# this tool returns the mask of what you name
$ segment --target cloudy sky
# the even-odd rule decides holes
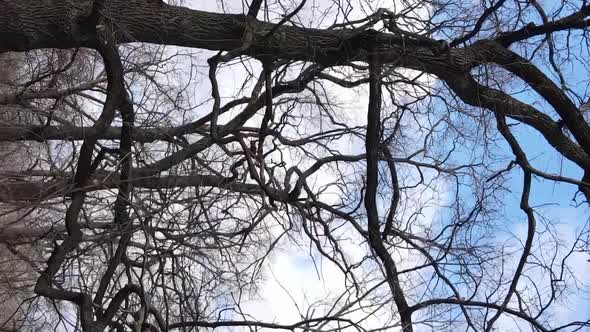
[[[363,262],[354,274],[365,282],[364,289],[353,291],[347,278],[336,265],[318,253],[306,236],[283,237],[264,265],[262,282],[256,293],[241,294],[239,314],[227,315],[227,319],[248,319],[285,324],[295,323],[307,317],[317,317],[325,314],[336,315],[342,310],[349,313],[344,317],[354,320],[364,319],[361,324],[365,329],[378,329],[395,323],[389,291],[379,267],[365,258],[370,255],[368,246],[351,225],[343,224],[333,231],[345,240],[341,241],[343,250],[350,262]],[[539,230],[548,229],[559,236],[560,247],[555,247],[549,234],[539,235],[530,261],[559,262],[568,252],[578,234],[588,223],[590,211],[586,206],[579,206],[572,199],[577,192],[574,186],[546,181],[534,181],[531,203],[539,212]],[[522,173],[514,170],[506,180],[507,192],[501,220],[494,220],[494,242],[505,243],[507,247],[522,248],[527,229],[526,218],[518,206],[522,187]],[[414,199],[406,211],[410,215],[418,206],[422,208],[414,226],[418,229],[428,229],[445,214],[444,207],[450,201],[453,189],[443,180],[429,187],[409,191],[408,196]],[[535,166],[547,172],[563,174],[576,178],[580,175],[578,169],[551,150],[539,135],[519,125],[514,130]],[[340,107],[342,119],[351,126],[366,124],[367,97],[368,93],[366,85],[351,90],[328,84],[327,92]],[[180,50],[192,56],[191,64],[186,63],[187,68],[195,65],[199,77],[192,86],[192,104],[202,104],[202,113],[189,115],[196,119],[210,111],[210,88],[207,78],[207,59],[215,53],[199,50]],[[554,311],[556,321],[564,321],[587,319],[590,305],[590,294],[574,290],[567,298],[556,305]],[[222,98],[236,96],[247,73],[245,67],[238,64],[219,69],[218,76]],[[569,278],[563,282],[578,289],[587,289],[590,284],[590,257],[585,253],[574,253],[568,257],[570,275],[578,276],[577,281]],[[298,16],[305,26],[329,26],[333,20],[333,15],[320,15],[332,1],[309,1]],[[184,5],[195,9],[220,12],[243,13],[246,2],[237,0],[211,1],[185,0]],[[377,8],[402,8],[402,4],[389,1],[371,1],[371,7],[355,5],[348,18],[362,17]],[[422,258],[407,251],[393,252],[400,271],[421,263]],[[530,285],[548,283],[545,271],[531,264],[527,274],[532,278],[523,281],[523,294]],[[323,168],[308,180],[316,189],[333,183],[336,175],[327,168]],[[363,141],[350,139],[338,141],[335,146],[343,153],[358,154],[364,151]],[[517,330],[521,323],[504,316],[496,326],[499,331]],[[334,186],[320,197],[327,203],[343,195]],[[277,237],[283,232],[271,217],[266,225]],[[520,252],[514,251],[514,263],[507,262],[505,273],[509,274],[515,268]],[[424,86],[430,86],[436,90],[436,82],[430,77],[420,77]],[[219,305],[233,306],[237,299],[227,295]],[[534,101],[535,96],[524,94],[517,96],[524,101]],[[261,67],[254,61],[250,61],[250,69],[258,73]],[[388,202],[382,199],[380,212],[384,216]],[[464,146],[464,151],[458,154],[469,160],[469,148]],[[409,127],[406,132],[422,135],[417,128]],[[408,292],[418,294],[423,290],[419,287]],[[296,6],[298,2],[288,2],[289,9]],[[397,331],[396,326],[390,326],[387,331]],[[176,79],[183,81],[188,78],[180,75]],[[251,121],[261,121],[259,116]],[[297,156],[290,156],[296,163]],[[416,75],[408,70],[407,75]],[[572,79],[581,79],[572,74]],[[410,172],[408,176],[417,176]]]
[[[317,303],[336,303],[339,308],[343,302],[332,302],[346,292],[345,279],[341,271],[332,263],[311,250],[306,239],[302,236],[296,244],[286,238],[268,259],[264,272],[264,281],[257,293],[240,307],[243,313],[262,321],[288,323],[297,322],[309,313],[310,307],[327,308]],[[542,259],[555,254],[557,260],[566,253],[579,231],[588,221],[588,208],[575,206],[572,200],[577,189],[570,185],[551,183],[547,181],[535,181],[533,189],[533,196],[531,204],[543,212],[540,228],[549,227],[562,237],[563,248],[539,245],[534,252],[535,258]],[[517,171],[512,173],[508,181],[511,191],[504,207],[506,218],[499,221],[496,235],[498,242],[505,241],[518,246],[526,236],[526,220],[518,205],[522,185],[521,174]],[[579,170],[542,144],[536,144],[542,139],[535,132],[519,127],[516,133],[529,154],[534,165],[543,170],[565,174],[576,177]],[[366,124],[367,87],[360,87],[353,90],[331,86],[331,93],[342,105],[343,116],[349,124],[362,125]],[[557,320],[575,320],[587,317],[587,309],[590,304],[590,296],[582,292],[570,294],[567,302],[559,303],[555,312]],[[223,96],[233,96],[240,85],[245,71],[233,65],[230,69],[220,71],[219,79]],[[239,13],[244,12],[244,1],[223,1],[223,9],[219,2],[190,0],[185,4],[195,9]],[[352,307],[350,317],[361,317],[371,310],[376,310],[362,325],[367,328],[377,328],[390,323],[390,305],[379,308],[366,308],[357,313]],[[588,285],[590,281],[590,266],[585,253],[577,253],[568,258],[573,274],[579,276],[578,282]],[[350,227],[343,227],[341,231],[350,235],[349,245],[345,247],[346,254],[355,262],[367,255],[367,246]],[[309,26],[314,22],[328,1],[310,1],[299,15],[301,21]],[[428,225],[439,212],[436,204],[431,204],[422,213],[421,222]],[[332,174],[327,170],[321,170],[314,178],[316,186],[331,182]],[[430,192],[420,192],[427,197],[433,196],[443,205],[446,199],[444,187]],[[362,142],[344,143],[340,147],[353,153],[363,152]],[[497,325],[500,330],[516,329],[518,323],[510,319],[501,319]],[[415,257],[398,257],[401,269],[415,265]],[[363,10],[369,12],[371,8],[356,5],[349,18],[364,17]],[[372,292],[378,297],[387,296],[387,285],[382,285]],[[390,1],[372,2],[372,8],[393,7]],[[543,270],[528,275],[539,276],[539,282],[543,282]],[[321,25],[329,25],[331,21],[329,15]],[[378,283],[379,278],[374,278],[367,288]],[[367,268],[366,275],[380,272]],[[202,60],[212,53],[201,52]],[[522,99],[526,101],[533,97],[522,95]],[[208,92],[199,97],[208,98]],[[330,200],[328,193],[322,199]],[[366,304],[361,301],[357,308]],[[515,267],[508,264],[508,270]],[[542,237],[537,241],[543,243]],[[425,82],[431,78],[424,78]]]

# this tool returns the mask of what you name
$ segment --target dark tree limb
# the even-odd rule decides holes
[[[381,64],[374,58],[369,63],[369,73],[370,77],[369,90],[369,100],[367,120],[367,128],[365,144],[367,167],[367,183],[364,201],[367,214],[367,222],[369,243],[383,264],[385,270],[385,274],[400,317],[402,330],[405,332],[412,332],[413,330],[411,315],[402,287],[401,287],[395,262],[387,250],[381,237],[379,216],[377,208],[377,195],[379,179],[379,175],[378,166],[381,142],[381,121],[380,117],[382,100],[381,95],[381,73],[382,69]]]

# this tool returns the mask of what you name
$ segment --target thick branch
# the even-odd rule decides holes
[[[256,184],[252,184],[237,182],[230,182],[231,178],[227,178],[210,175],[201,175],[195,174],[184,176],[150,177],[135,177],[130,179],[129,183],[134,187],[148,189],[181,188],[199,186],[221,188],[228,189],[236,192],[251,193],[259,193],[263,190]],[[62,197],[70,195],[77,190],[68,179],[49,182],[37,182],[17,181],[9,183],[2,183],[0,193],[0,202],[21,201],[40,201],[58,197]],[[92,184],[80,188],[85,192],[118,188],[120,185],[120,177],[115,174],[104,174],[93,177]]]
[[[382,99],[381,96],[381,65],[378,61],[373,59],[369,65],[370,67],[369,72],[371,76],[369,95],[369,99],[367,123],[366,139],[365,143],[367,159],[367,185],[364,200],[367,216],[368,232],[369,242],[372,248],[383,264],[392,295],[397,307],[399,313],[403,332],[413,332],[411,316],[398,276],[397,268],[393,259],[387,250],[381,237],[379,215],[377,207],[377,195],[379,179],[378,164],[379,160],[381,121],[380,116]]]
[[[200,11],[143,0],[107,0],[104,5],[103,14],[115,23],[119,30],[117,43],[142,42],[190,47],[203,49],[228,51],[238,49],[244,44],[242,38],[247,30],[253,33],[252,45],[245,53],[252,56],[272,56],[294,60],[313,61],[317,63],[331,65],[366,59],[368,53],[367,33],[351,29],[341,30],[326,30],[294,27],[283,25],[277,28],[272,35],[266,36],[277,25],[255,20],[247,24],[246,15],[221,14]],[[24,51],[42,48],[59,48],[96,47],[95,28],[84,23],[90,12],[91,1],[78,1],[73,4],[69,1],[37,0],[26,0],[17,2],[5,1],[0,3],[0,52],[11,51]],[[377,38],[388,54],[383,54],[391,61],[398,61],[405,47],[415,44],[427,44],[411,38],[388,34],[379,34]],[[406,60],[413,61],[411,56],[406,56]]]

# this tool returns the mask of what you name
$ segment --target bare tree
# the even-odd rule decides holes
[[[16,284],[3,282],[0,290],[19,291],[18,306],[0,328],[61,328],[88,331],[198,330],[202,329],[322,331],[521,330],[544,331],[580,330],[590,326],[588,315],[572,319],[558,313],[563,302],[589,292],[588,278],[580,270],[589,252],[590,140],[588,76],[590,7],[585,0],[536,1],[518,0],[473,1],[403,0],[385,4],[360,0],[304,1],[266,1],[168,4],[160,0],[0,0],[0,55],[19,54],[21,64],[0,90],[0,110],[5,120],[25,113],[32,121],[1,121],[0,142],[18,149],[18,158],[2,156],[0,203],[10,222],[0,224],[0,241],[19,266],[27,266],[26,276]],[[285,248],[307,251],[318,267],[331,266],[341,282],[334,294],[298,308],[298,322],[267,321],[253,315],[247,305],[258,298],[269,275],[267,262]],[[548,187],[560,192],[560,202],[583,220],[556,215]],[[563,236],[559,226],[570,226],[572,236]]]

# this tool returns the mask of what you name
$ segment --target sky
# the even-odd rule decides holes
[[[329,304],[336,303],[341,307],[344,300],[336,301],[340,297],[348,300],[360,297],[346,289],[347,280],[337,266],[313,250],[307,237],[302,236],[295,238],[284,237],[264,264],[262,281],[257,293],[243,295],[246,299],[239,308],[245,317],[267,322],[293,323],[312,313],[310,308],[317,308],[313,315],[318,316],[330,310]],[[539,217],[539,229],[549,228],[561,236],[562,249],[543,245],[543,235],[538,240],[539,245],[534,250],[534,259],[544,260],[562,257],[578,232],[588,223],[590,212],[586,206],[577,206],[572,200],[577,190],[574,186],[535,179],[531,204],[541,211],[544,218]],[[348,317],[355,319],[366,316],[368,312],[375,311],[361,324],[366,328],[379,328],[391,323],[391,313],[394,309],[389,304],[379,307],[369,305],[388,301],[390,295],[386,284],[379,283],[383,279],[377,265],[364,261],[362,268],[357,271],[357,276],[367,281],[367,289],[377,286],[368,296],[351,307]],[[504,200],[503,213],[505,217],[497,222],[493,236],[497,242],[504,242],[518,247],[526,236],[526,218],[518,206],[522,184],[522,172],[514,169],[507,178],[506,186],[511,191]],[[540,135],[522,126],[516,126],[515,132],[534,165],[544,171],[563,174],[576,178],[580,175],[579,169],[562,158],[546,144]],[[442,207],[450,201],[449,187],[443,182],[427,190],[408,190],[416,206],[425,205],[415,227],[427,229],[445,215]],[[329,91],[342,106],[343,117],[349,125],[365,125],[368,92],[365,86],[351,90],[329,85]],[[559,303],[554,310],[556,321],[588,319],[587,309],[590,305],[590,294],[578,292],[569,295],[567,302]],[[334,231],[347,239],[342,247],[350,261],[361,261],[369,254],[367,245],[350,225],[344,224]],[[247,72],[240,66],[232,66],[219,71],[221,95],[227,97],[234,96]],[[571,274],[578,276],[581,284],[590,285],[590,257],[585,253],[578,253],[570,256]],[[206,102],[209,98],[208,82],[204,79],[193,87],[193,104],[204,102],[203,114],[191,114],[194,120],[210,110]],[[304,8],[301,14],[304,24],[318,19],[317,15],[328,2],[311,0]],[[214,54],[207,51],[182,50],[193,56],[192,62],[196,63],[201,76],[206,76],[206,58]],[[318,189],[332,182],[335,176],[329,169],[322,169],[309,180]],[[192,8],[210,11],[220,11],[218,1],[185,0],[185,5]],[[417,258],[409,255],[407,250],[400,253],[393,253],[401,271],[418,263]],[[338,142],[338,149],[352,153],[362,153],[364,149],[361,141],[342,141]],[[503,317],[496,326],[500,332],[515,330],[523,324]],[[225,1],[223,10],[233,13],[243,13],[243,1]],[[531,279],[527,284],[546,282],[543,272],[530,266]],[[325,202],[334,202],[341,193],[333,189],[321,196]],[[519,99],[529,103],[538,100],[530,92],[517,95]],[[274,224],[275,220],[269,218],[267,226],[279,237],[282,228]],[[585,72],[574,65],[570,70],[573,79],[585,80],[575,74]],[[373,8],[392,6],[389,1],[376,1]],[[467,145],[459,154],[468,159],[471,151]],[[387,201],[381,199],[380,212],[385,215]],[[233,299],[227,297],[219,300],[230,306]],[[357,7],[351,16],[364,14]],[[508,149],[506,144],[499,140],[498,145]],[[514,255],[516,264],[520,252],[516,251]],[[180,72],[178,81],[187,79]],[[397,327],[390,327],[388,331],[398,331]],[[424,83],[428,83],[431,78],[423,77]],[[325,26],[332,22],[325,17]],[[427,331],[424,327],[416,331]],[[288,156],[295,160],[298,156]],[[575,282],[568,278],[567,283]]]
[[[341,272],[329,261],[320,257],[289,241],[285,241],[271,255],[265,267],[265,277],[260,289],[259,297],[247,302],[242,308],[244,312],[260,320],[286,323],[298,321],[311,304],[339,295],[343,290],[344,279]],[[588,222],[589,210],[584,206],[576,206],[572,200],[577,189],[573,186],[535,179],[531,204],[539,209],[546,218],[540,222],[540,228],[549,227],[562,236],[564,246],[572,242],[578,232]],[[547,144],[540,144],[544,139],[537,133],[520,125],[515,132],[534,165],[542,170],[579,177],[580,171],[549,148]],[[526,236],[526,218],[518,206],[522,183],[522,173],[517,170],[511,172],[507,180],[507,186],[512,192],[506,195],[512,199],[505,199],[504,211],[506,218],[502,220],[495,235],[498,241],[514,242],[523,240]],[[334,94],[343,105],[348,123],[363,125],[366,121],[367,90],[363,87],[352,91],[332,86]],[[566,303],[560,303],[555,312],[558,320],[582,319],[587,316],[586,308],[590,305],[590,296],[581,292],[571,295]],[[571,255],[569,259],[573,268],[572,274],[580,277],[579,282],[590,285],[590,264],[586,253]],[[231,95],[236,87],[231,82],[239,83],[240,71],[233,68],[229,73],[223,73],[220,80],[225,95]],[[360,259],[367,254],[367,247],[360,238],[351,236],[350,245],[345,248],[348,255]],[[384,307],[366,321],[366,327],[377,327],[387,322],[389,307]],[[187,6],[198,9],[220,11],[214,2],[187,2]],[[438,210],[434,204],[423,212],[422,221],[426,224],[437,218]],[[315,178],[317,186],[331,181],[331,175],[329,171],[318,172]],[[513,320],[501,319],[496,326],[505,331],[517,328]],[[236,13],[242,12],[243,2],[236,1],[233,5],[226,1],[225,11]],[[552,255],[556,249],[552,247],[544,248],[540,245],[535,251],[535,256]],[[343,141],[342,148],[354,151],[362,151],[362,145],[357,142],[351,145]],[[311,15],[311,7],[321,7],[322,2],[312,2],[304,8],[301,16]],[[414,264],[411,257],[399,257],[402,267]],[[534,102],[534,96],[523,94],[519,98],[526,102]],[[388,2],[380,1],[374,8],[387,6]],[[443,204],[448,198],[441,194],[437,199]],[[537,274],[540,281],[543,272],[530,273],[534,278]],[[564,255],[564,247],[557,251],[557,257]],[[381,287],[381,294],[387,291],[386,287]],[[577,72],[575,66],[571,72]],[[321,10],[315,9],[314,14]]]

